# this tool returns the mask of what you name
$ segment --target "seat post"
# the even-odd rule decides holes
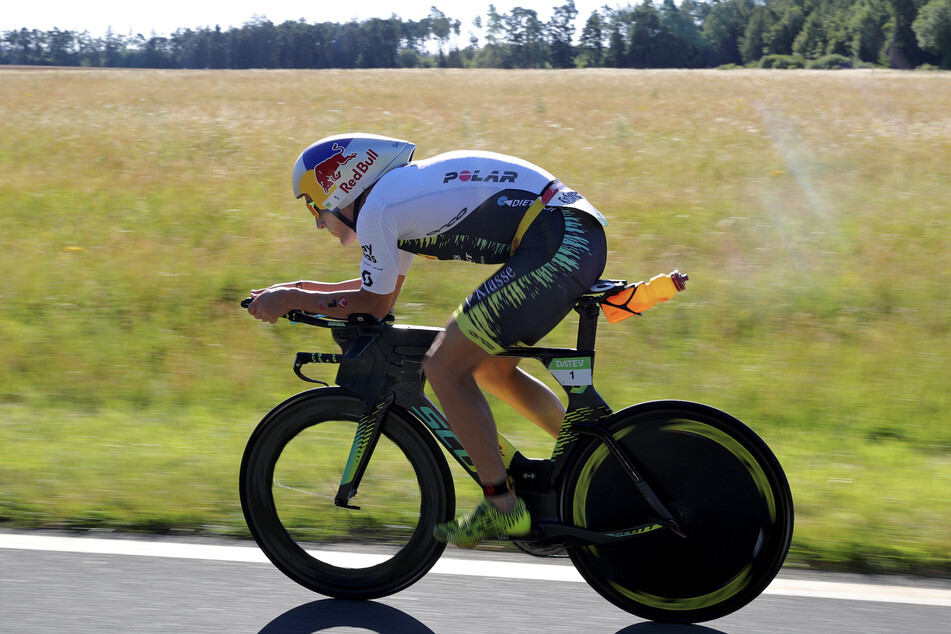
[[[583,296],[576,304],[574,309],[580,316],[579,322],[576,349],[580,351],[585,350],[594,350],[597,330],[597,325],[600,309],[600,305],[594,298],[587,296]]]

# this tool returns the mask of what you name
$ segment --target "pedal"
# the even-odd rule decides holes
[[[567,558],[567,553],[566,546],[561,543],[552,543],[548,544],[540,542],[535,542],[523,540],[512,540],[512,543],[520,550],[528,554],[536,557],[553,558]]]

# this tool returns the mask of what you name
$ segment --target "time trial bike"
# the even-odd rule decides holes
[[[793,502],[785,474],[771,450],[750,428],[723,411],[698,403],[673,400],[651,401],[612,411],[593,386],[595,340],[601,303],[632,285],[620,280],[600,280],[574,305],[579,317],[576,348],[516,347],[502,354],[539,360],[567,393],[567,412],[550,459],[527,459],[500,433],[500,453],[532,516],[531,534],[513,541],[522,551],[541,556],[565,553],[588,584],[610,602],[644,619],[685,623],[721,618],[749,603],[769,585],[784,563],[793,531]],[[478,483],[475,468],[438,407],[424,394],[423,360],[440,328],[396,325],[391,315],[381,321],[363,314],[337,319],[295,311],[285,316],[292,321],[327,328],[342,353],[297,353],[293,370],[303,380],[324,385],[288,398],[268,413],[249,438],[240,469],[240,499],[249,530],[270,561],[292,580],[318,593],[344,599],[373,599],[403,590],[427,574],[446,547],[432,537],[434,525],[454,518],[455,494],[447,455]],[[335,387],[311,378],[302,371],[307,364],[338,364]]]

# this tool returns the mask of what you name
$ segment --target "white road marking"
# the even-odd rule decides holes
[[[208,560],[253,563],[268,563],[267,557],[255,546],[182,543],[162,541],[55,536],[14,533],[0,533],[0,549],[24,550]],[[904,586],[788,579],[775,579],[763,594],[771,595],[910,604],[951,607],[951,590]],[[566,565],[510,562],[461,558],[446,554],[435,565],[430,574],[438,574],[568,582],[583,582],[582,578],[573,567]],[[379,560],[380,556],[327,551],[319,551],[324,555],[335,560],[337,564],[355,567],[371,565]]]

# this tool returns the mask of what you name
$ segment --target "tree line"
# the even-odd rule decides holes
[[[258,15],[240,27],[179,29],[169,36],[107,33],[102,37],[66,30],[9,30],[0,35],[0,64],[144,68],[407,68],[430,67],[490,68],[563,68],[586,67],[649,68],[702,68],[730,66],[835,68],[861,66],[886,66],[895,68],[938,67],[951,70],[951,0],[681,0],[644,0],[639,4],[613,8],[605,6],[589,15],[576,39],[575,21],[578,16],[573,0],[566,1],[544,22],[534,10],[517,7],[503,14],[490,4],[486,15],[475,18],[465,43],[461,23],[432,6],[429,16],[417,21],[391,17],[341,23],[307,23],[304,19],[276,24]]]

